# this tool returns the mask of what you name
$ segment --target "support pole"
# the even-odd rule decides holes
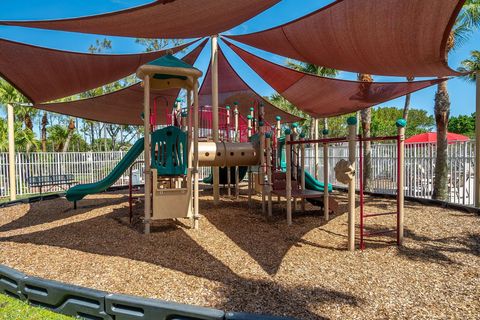
[[[355,173],[354,176],[350,181],[348,187],[348,251],[355,251]],[[349,134],[348,139],[348,143],[349,153],[348,151],[350,165],[352,165],[355,169],[356,157],[356,147],[357,117],[351,117],[347,119],[347,121]]]
[[[192,90],[187,90],[187,117],[186,121],[187,125],[187,130],[188,144],[187,148],[188,152],[188,165],[189,179],[187,179],[188,189],[193,187],[192,180],[193,182],[193,132],[192,113],[195,113],[192,109]],[[191,194],[190,204],[192,214],[191,219],[192,227],[195,228],[195,217],[193,213],[194,209],[193,192]]]
[[[275,161],[275,169],[277,170],[281,170],[281,150],[279,150],[280,143],[279,141],[281,137],[281,118],[280,116],[276,116],[276,124],[275,128],[276,140],[275,150],[276,154],[274,154]]]
[[[219,142],[219,123],[218,110],[219,106],[218,101],[218,35],[212,35],[211,38],[211,59],[212,81],[212,126],[213,138],[214,142]],[[212,170],[213,176],[213,193],[214,203],[216,206],[219,202],[219,166],[214,166]]]
[[[9,180],[10,198],[11,202],[16,200],[16,183],[15,160],[15,150],[14,127],[14,113],[12,104],[7,104],[8,140],[8,148],[9,170]]]
[[[247,173],[248,181],[248,200],[249,208],[251,208],[252,200],[251,202],[252,196],[252,191],[253,193],[252,186],[252,168],[250,165],[248,168],[248,175]],[[251,114],[247,115],[247,127],[248,125],[247,131],[247,135],[249,139],[252,135],[252,121],[253,119]]]
[[[297,187],[298,187],[299,177],[298,171],[299,161],[299,154],[298,149],[299,151],[298,145],[292,145],[294,146],[290,149],[293,150],[292,161],[292,174],[295,179],[297,183]],[[295,142],[298,138],[298,123],[293,123],[292,126],[292,131],[291,140]],[[297,199],[293,197],[293,211],[296,212],[297,210]]]
[[[305,191],[305,145],[303,142],[300,146],[300,154],[301,172],[300,176],[301,182],[301,186],[302,192]],[[305,198],[302,197],[301,202],[301,206],[303,213],[305,210]],[[303,141],[305,140],[305,134],[302,132],[300,135],[300,140]]]
[[[474,187],[475,195],[475,206],[480,208],[480,71],[476,71],[476,105],[475,128],[475,147],[476,145],[475,154],[475,183]]]
[[[226,127],[227,137],[227,141],[230,142],[230,106],[226,106]],[[227,196],[230,197],[231,197],[231,174],[230,167],[228,166],[226,167],[227,171]]]
[[[318,143],[315,143],[314,146],[314,173],[315,179],[317,179],[318,181],[319,175],[319,147]],[[317,118],[315,118],[313,122],[314,128],[314,139],[317,140],[319,139],[319,122]]]
[[[324,186],[324,215],[325,221],[329,221],[329,159],[328,150],[329,144],[324,142],[323,147],[323,164]],[[323,138],[327,138],[328,134],[328,130],[324,128],[323,133]]]
[[[193,130],[194,138],[193,171],[194,193],[194,229],[198,229],[199,225],[199,112],[198,89],[198,81],[195,81],[193,90],[194,98],[194,126]]]
[[[151,161],[150,157],[151,153],[150,146],[150,83],[150,76],[146,75],[143,81],[144,81],[144,157],[145,165],[144,176],[145,174],[144,195],[145,200],[144,209],[144,233],[149,235],[150,231],[151,209],[151,192],[152,186],[151,165]]]
[[[289,143],[291,139],[291,133],[290,129],[286,129],[285,132],[286,155],[286,202],[287,220],[287,224],[290,225],[292,224],[292,205],[291,201],[292,199],[291,194],[292,188],[291,183],[292,185],[292,170],[291,172],[292,164],[291,154],[292,148]]]
[[[265,134],[266,154],[266,160],[267,180],[267,184],[268,204],[268,216],[271,217],[272,215],[272,166],[271,145],[271,133],[269,132]]]
[[[238,115],[239,117],[238,105],[236,101],[235,103],[234,116],[235,136],[234,141],[238,143],[239,141],[240,143],[239,130],[239,121]],[[238,200],[239,194],[239,183],[240,185],[239,176],[239,168],[237,165],[235,168],[235,196]]]
[[[266,193],[267,193],[265,180],[266,174],[265,168],[266,164],[265,155],[266,142],[265,140],[264,125],[263,121],[259,121],[259,125],[260,147],[260,169],[258,173],[258,179],[261,185],[262,195],[262,214],[266,214]]]
[[[398,157],[398,175],[397,206],[398,206],[397,211],[398,216],[397,219],[397,244],[402,246],[404,238],[404,178],[405,180],[404,173],[405,164],[404,157],[404,151],[405,131],[406,121],[403,119],[398,119],[396,123],[398,130],[398,143],[397,147]]]

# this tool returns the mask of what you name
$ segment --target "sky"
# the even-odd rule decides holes
[[[152,2],[147,0],[67,0],[31,0],[27,1],[9,0],[1,0],[0,20],[38,20],[68,18],[98,14],[120,10]],[[0,37],[6,39],[52,48],[72,51],[87,52],[88,47],[98,39],[102,39],[104,36],[16,27],[0,26]],[[302,16],[333,2],[333,0],[282,0],[281,2],[257,16],[230,30],[223,34],[244,34],[262,30],[282,24]],[[475,110],[475,86],[461,79],[452,79],[447,82],[451,101],[451,116],[462,114],[472,114]],[[227,47],[220,43],[222,49],[237,71],[248,84],[264,97],[270,95],[275,91],[257,75]],[[472,50],[480,50],[480,31],[476,30],[472,35],[462,46],[450,54],[449,59],[450,66],[455,69],[459,66],[461,61],[469,57]],[[431,87],[412,94],[411,107],[426,110],[429,114],[433,114],[435,87]],[[135,42],[134,38],[113,37],[107,36],[112,42],[112,50],[108,53],[131,53],[142,52],[144,48]],[[255,54],[274,62],[284,65],[286,58],[246,46],[238,45]],[[203,51],[197,62],[196,66],[205,72],[208,65],[210,51],[208,45]],[[405,99],[402,97],[380,105],[382,106],[403,107]],[[394,77],[374,76],[374,81],[404,81],[403,78]],[[341,72],[338,78],[350,80],[356,79],[356,74],[347,72]]]

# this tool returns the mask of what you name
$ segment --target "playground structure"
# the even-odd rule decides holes
[[[328,180],[328,143],[349,142],[349,159],[342,169],[338,164],[335,169],[338,180],[348,183],[348,250],[355,250],[355,173],[353,169],[356,159],[356,143],[360,149],[360,248],[365,249],[364,237],[396,231],[398,245],[403,241],[403,148],[405,120],[397,121],[398,135],[390,137],[366,138],[356,135],[356,118],[348,118],[350,136],[342,138],[327,138],[328,131],[323,131],[324,139],[306,140],[295,122],[290,128],[282,130],[281,117],[277,116],[274,126],[265,121],[263,104],[254,101],[246,118],[239,114],[237,102],[232,112],[230,106],[224,107],[216,120],[210,106],[198,106],[198,79],[202,74],[199,70],[172,56],[168,55],[140,67],[136,75],[142,79],[145,98],[143,115],[145,131],[151,133],[136,142],[127,154],[107,177],[97,183],[76,186],[68,190],[66,198],[75,203],[86,195],[106,190],[122,173],[131,168],[139,154],[143,151],[145,162],[145,191],[144,232],[149,234],[151,220],[190,218],[194,229],[199,227],[199,182],[198,168],[202,166],[220,168],[219,183],[227,186],[227,195],[232,196],[232,184],[235,197],[239,196],[240,182],[247,176],[248,197],[250,206],[253,193],[261,193],[262,214],[273,216],[273,195],[285,199],[287,225],[291,225],[299,200],[301,208],[304,212],[306,200],[323,208],[325,222],[337,210],[338,204],[331,194],[333,190]],[[396,212],[369,214],[364,212],[362,146],[366,141],[395,140],[398,145],[398,163],[397,208]],[[153,108],[150,107],[150,92],[172,88],[186,89],[187,107],[182,109],[180,99],[176,100],[170,112],[166,114],[167,126],[157,129],[157,108],[161,101],[153,100]],[[324,149],[324,181],[320,182],[305,171],[305,146],[307,144],[322,144]],[[394,213],[397,217],[397,228],[373,234],[364,231],[365,218]],[[219,142],[212,141],[214,131],[221,138]],[[203,182],[214,183],[213,177],[207,177]],[[212,128],[214,120],[219,123],[218,130]],[[130,214],[132,203],[132,193],[130,189]]]

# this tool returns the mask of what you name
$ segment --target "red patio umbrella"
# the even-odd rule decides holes
[[[437,139],[437,133],[435,132],[426,132],[428,133],[423,133],[412,136],[404,141],[406,142],[404,143],[436,143]],[[469,137],[459,134],[447,132],[447,141],[450,143],[461,141],[470,141]]]

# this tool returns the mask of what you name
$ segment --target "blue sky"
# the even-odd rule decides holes
[[[74,17],[97,14],[119,10],[152,2],[147,0],[105,0],[95,1],[73,0],[31,0],[27,1],[9,0],[1,0],[0,20],[37,20]],[[14,27],[0,26],[0,34],[2,38],[58,49],[86,52],[90,44],[103,36]],[[333,2],[333,0],[282,0],[280,3],[256,17],[226,32],[230,34],[240,34],[254,32],[285,23]],[[449,91],[452,104],[451,109],[451,115],[469,114],[475,111],[475,86],[460,79],[453,79],[448,82]],[[242,77],[258,92],[262,95],[270,95],[274,91],[247,66],[227,48],[222,46],[227,57],[232,63]],[[469,57],[471,50],[480,50],[480,32],[476,31],[466,43],[455,51],[449,57],[449,63],[452,68],[457,68],[462,60]],[[424,109],[433,114],[435,88],[431,87],[412,94],[412,107]],[[135,38],[108,37],[112,42],[113,47],[111,53],[124,53],[141,52],[143,47],[135,43]],[[277,63],[285,63],[285,58],[258,50],[253,50],[247,47],[252,52]],[[208,66],[209,53],[208,46],[200,56],[197,66],[203,70]],[[404,98],[400,98],[381,105],[403,107]],[[403,78],[374,76],[375,81],[403,81]],[[342,72],[339,77],[345,79],[355,79],[355,74]]]

